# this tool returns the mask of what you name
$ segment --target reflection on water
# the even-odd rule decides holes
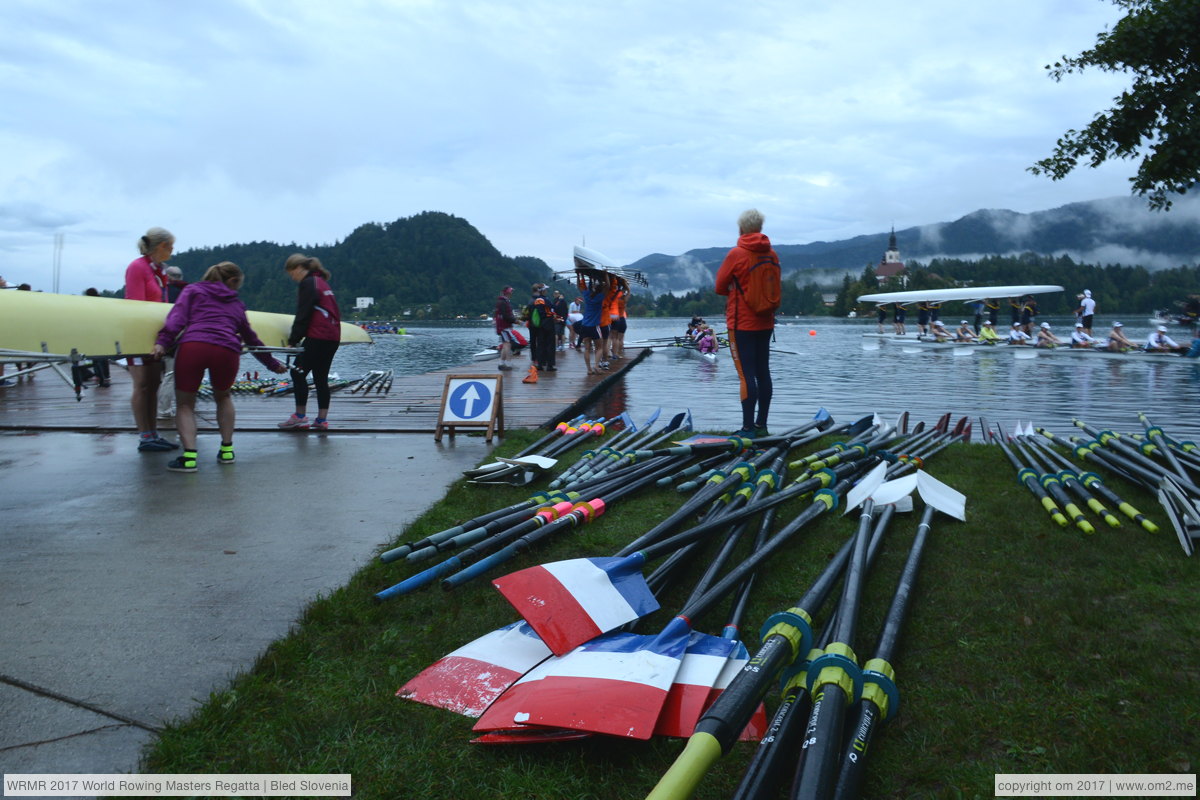
[[[945,412],[1011,426],[1028,421],[1060,434],[1079,433],[1070,422],[1075,417],[1097,428],[1125,432],[1142,431],[1136,415],[1141,410],[1175,439],[1200,439],[1200,417],[1193,411],[1200,396],[1200,363],[1172,359],[1160,364],[1073,355],[1044,355],[1023,361],[1002,348],[977,350],[965,357],[943,349],[907,353],[893,342],[864,351],[862,333],[875,331],[874,321],[813,318],[790,321],[776,328],[776,348],[800,353],[772,355],[775,393],[771,411],[771,428],[778,430],[803,423],[823,405],[838,419],[852,419],[874,411],[891,418],[907,410],[914,421],[933,422]],[[725,351],[715,365],[676,351],[657,351],[629,372],[590,412],[612,418],[628,408],[639,424],[657,407],[663,407],[663,417],[690,407],[696,429],[733,430],[741,426],[737,374]],[[416,374],[457,365],[472,365],[471,355],[494,341],[491,325],[414,328],[412,336],[378,336],[374,347],[342,347],[333,366],[342,376],[358,376],[371,369],[393,369],[398,374]],[[675,319],[630,320],[628,342],[684,332],[687,320]],[[1125,332],[1136,341],[1144,341],[1151,327],[1127,323]],[[1057,331],[1069,329],[1071,319],[1049,319]],[[1171,334],[1184,342],[1191,337],[1182,329]],[[570,351],[559,358],[579,357]]]

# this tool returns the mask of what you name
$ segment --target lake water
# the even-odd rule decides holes
[[[1022,361],[1004,348],[981,348],[968,357],[937,349],[908,354],[894,342],[866,351],[861,333],[876,331],[875,320],[817,317],[787,320],[776,329],[777,347],[797,354],[774,353],[771,364],[775,388],[769,423],[774,431],[803,423],[823,406],[841,421],[877,412],[891,419],[907,409],[912,421],[935,422],[944,412],[979,419],[1008,426],[1031,421],[1058,434],[1079,433],[1070,421],[1076,417],[1094,427],[1122,432],[1142,432],[1136,412],[1144,411],[1173,438],[1200,440],[1200,365],[1194,359],[1151,363],[1074,355],[1045,355]],[[657,351],[630,371],[592,411],[612,417],[627,409],[639,422],[661,405],[664,416],[690,408],[697,429],[734,430],[741,426],[737,375],[726,351],[714,365],[683,353]],[[371,369],[393,369],[399,375],[472,364],[471,354],[495,341],[490,322],[450,326],[413,326],[409,337],[377,336],[375,346],[341,348],[333,367],[343,376],[358,376]],[[630,319],[627,341],[682,334],[687,326],[683,319]],[[1146,319],[1122,319],[1130,339],[1143,342],[1153,328]],[[1070,318],[1045,318],[1063,338],[1074,324]],[[1189,331],[1174,325],[1169,335],[1182,344],[1191,340]],[[1113,320],[1097,321],[1096,333],[1106,333]],[[570,351],[559,358],[580,356]]]

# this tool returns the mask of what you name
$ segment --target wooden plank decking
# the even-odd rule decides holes
[[[529,365],[527,358],[516,359],[513,370],[499,373],[496,360],[477,362],[414,376],[397,376],[388,394],[336,392],[331,400],[330,425],[333,432],[379,433],[434,433],[446,375],[503,374],[505,428],[534,428],[557,422],[604,394],[625,373],[649,354],[649,350],[632,350],[608,372],[587,376],[582,354],[571,350],[557,353],[557,371],[542,373],[537,384],[523,384]],[[111,388],[87,388],[78,403],[71,387],[49,370],[40,370],[34,380],[9,378],[10,385],[0,389],[0,430],[59,430],[97,432],[134,431],[130,400],[130,381],[124,368],[111,366]],[[295,407],[291,396],[276,397],[236,395],[238,431],[274,431]],[[215,404],[202,398],[197,404],[199,430],[216,430]],[[174,421],[160,419],[160,429],[173,431]],[[310,412],[316,399],[310,395]]]

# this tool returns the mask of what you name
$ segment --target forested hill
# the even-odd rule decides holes
[[[369,313],[374,317],[397,317],[409,309],[413,318],[490,315],[499,290],[508,283],[517,287],[522,297],[532,282],[549,279],[550,268],[541,258],[504,256],[468,221],[442,212],[425,212],[390,223],[364,223],[342,241],[331,245],[307,247],[260,242],[190,250],[173,255],[171,263],[182,268],[186,281],[197,281],[210,265],[227,260],[238,264],[246,273],[246,282],[240,293],[248,308],[288,313],[294,310],[296,287],[282,269],[287,256],[298,251],[319,258],[333,276],[331,282],[344,313],[353,309],[356,297],[373,297],[376,304]]]

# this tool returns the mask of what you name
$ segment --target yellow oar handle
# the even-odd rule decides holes
[[[718,761],[722,754],[722,749],[716,738],[706,733],[696,733],[690,737],[683,751],[653,789],[647,796],[647,800],[687,800],[694,792],[707,771]]]

